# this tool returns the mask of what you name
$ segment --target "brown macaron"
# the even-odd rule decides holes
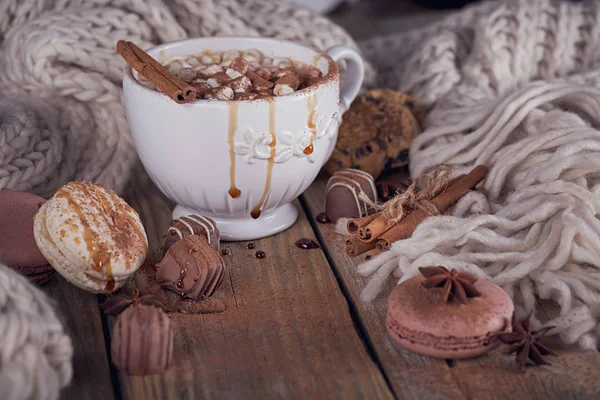
[[[444,287],[428,288],[424,286],[425,276],[418,276],[402,283],[394,288],[388,299],[386,325],[389,336],[397,343],[408,349],[427,356],[449,359],[460,359],[476,357],[487,353],[500,343],[496,334],[510,331],[514,306],[512,300],[502,288],[488,281],[480,279],[476,280],[474,285],[480,296],[466,299],[465,305],[455,300],[444,301]]]
[[[46,260],[38,248],[34,236],[34,217],[40,206],[46,201],[39,196],[29,193],[6,190],[0,190],[0,262],[21,267],[32,267],[49,264]]]
[[[33,283],[39,286],[42,286],[49,282],[55,275],[55,271],[53,267],[49,264],[43,264],[45,265],[33,266],[28,266],[24,267],[20,266],[9,266],[24,275]]]

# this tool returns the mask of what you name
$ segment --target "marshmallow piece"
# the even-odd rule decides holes
[[[148,241],[142,224],[137,213],[121,198],[113,191],[103,186],[85,182],[70,182],[59,189],[54,196],[41,206],[34,219],[34,235],[38,247],[50,264],[68,281],[82,289],[95,293],[109,293],[123,286],[126,282],[144,262],[148,248]]]
[[[221,64],[226,66],[234,59],[238,57],[240,57],[240,52],[236,50],[229,50],[222,53]]]
[[[194,56],[192,56],[186,59],[187,64],[191,67],[195,69],[198,67],[202,65],[202,63]]]
[[[249,49],[244,52],[242,57],[250,63],[255,63],[260,64],[263,60],[264,56],[262,52],[260,50],[256,49]]]
[[[223,72],[219,72],[207,79],[207,83],[212,87],[215,88],[220,86],[230,80],[230,78],[227,74]]]
[[[250,80],[253,86],[253,88],[257,91],[261,91],[272,88],[275,84],[271,82],[263,78],[263,77],[256,73],[252,71],[248,71],[247,76]]]
[[[205,81],[201,81],[199,82],[195,82],[191,85],[196,89],[196,98],[199,99],[205,98],[206,93],[210,92],[213,88]]]
[[[270,79],[274,79],[276,80],[280,78],[289,73],[294,73],[295,75],[295,69],[291,68],[286,68],[284,69],[274,69],[272,72],[272,78]]]
[[[241,100],[239,101],[246,100],[251,100],[255,99],[259,97],[259,94],[250,92],[246,93],[235,93],[234,98],[234,100]]]
[[[272,73],[268,68],[262,67],[258,67],[260,68],[255,69],[254,73],[255,73],[264,79],[268,81],[269,80],[272,78]]]
[[[288,58],[275,58],[273,61],[273,65],[281,69],[289,68],[292,67],[292,63],[290,59]]]
[[[233,89],[234,93],[242,93],[246,92],[252,87],[252,83],[248,77],[244,76],[240,76],[240,77],[233,79],[226,83],[226,85]]]
[[[280,96],[290,94],[294,92],[298,89],[299,83],[299,78],[295,74],[291,73],[287,73],[281,77],[276,81],[275,86],[273,91],[276,96]]]
[[[230,69],[234,70],[242,75],[244,75],[248,72],[249,66],[250,65],[248,61],[241,57],[237,57],[230,62],[229,69]]]
[[[224,69],[222,66],[215,64],[206,67],[200,70],[200,74],[201,74],[206,77],[210,77],[216,74],[224,71]]]
[[[187,83],[191,82],[195,79],[197,75],[196,71],[192,68],[188,67],[184,67],[181,71],[180,70],[178,75],[180,79]]]
[[[272,66],[273,64],[273,59],[271,58],[265,57],[262,62],[261,64],[264,66]]]
[[[167,68],[169,72],[175,75],[178,75],[179,71],[181,71],[184,67],[184,63],[180,60],[172,60],[168,65],[167,63]]]
[[[234,94],[233,89],[227,86],[221,86],[213,90],[215,94],[216,99],[221,100],[232,100],[234,96]]]
[[[217,64],[221,63],[221,54],[217,52],[208,51],[201,54],[200,59],[201,63],[206,64]]]

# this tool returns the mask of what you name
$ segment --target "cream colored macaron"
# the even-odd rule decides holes
[[[137,213],[121,198],[113,191],[103,186],[85,182],[70,182],[58,190],[55,195],[40,208],[34,219],[34,233],[36,242],[43,255],[66,280],[83,289],[95,293],[109,293],[124,285],[127,280],[143,263],[148,249],[148,241],[142,224]]]

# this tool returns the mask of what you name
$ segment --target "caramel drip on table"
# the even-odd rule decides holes
[[[230,188],[228,192],[231,197],[235,198],[239,197],[241,193],[240,189],[236,187],[235,180],[236,162],[235,157],[236,157],[234,149],[234,139],[237,128],[238,102],[229,102],[229,130],[228,141],[230,149],[229,151],[230,155]]]
[[[313,153],[314,149],[314,142],[316,135],[316,127],[315,122],[317,115],[317,95],[315,94],[312,96],[307,97],[307,106],[309,113],[307,124],[308,129],[310,130],[311,134],[310,144],[303,150],[304,154],[309,155]]]
[[[97,271],[100,271],[104,268],[106,272],[106,276],[107,282],[104,289],[111,292],[115,286],[115,282],[112,273],[111,259],[109,250],[106,244],[101,242],[97,241],[95,236],[90,227],[90,223],[78,203],[73,199],[69,193],[63,190],[59,190],[55,197],[58,198],[65,198],[73,210],[78,216],[84,229],[84,240],[93,262],[92,268]]]
[[[256,219],[260,217],[261,213],[261,209],[266,199],[266,197],[270,189],[272,175],[276,152],[276,143],[275,120],[275,103],[272,98],[269,102],[269,132],[271,137],[270,150],[270,156],[267,162],[267,173],[265,186],[263,194],[259,202],[252,211],[251,214],[252,218]]]

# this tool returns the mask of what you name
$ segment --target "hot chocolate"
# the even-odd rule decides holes
[[[197,99],[238,100],[250,100],[276,96],[283,96],[316,84],[323,78],[322,70],[287,57],[273,58],[266,57],[263,53],[255,49],[245,51],[231,50],[220,52],[208,50],[195,54],[169,60],[164,65],[170,72],[195,88]],[[152,83],[140,75],[135,75],[139,82],[148,87],[154,89]]]

